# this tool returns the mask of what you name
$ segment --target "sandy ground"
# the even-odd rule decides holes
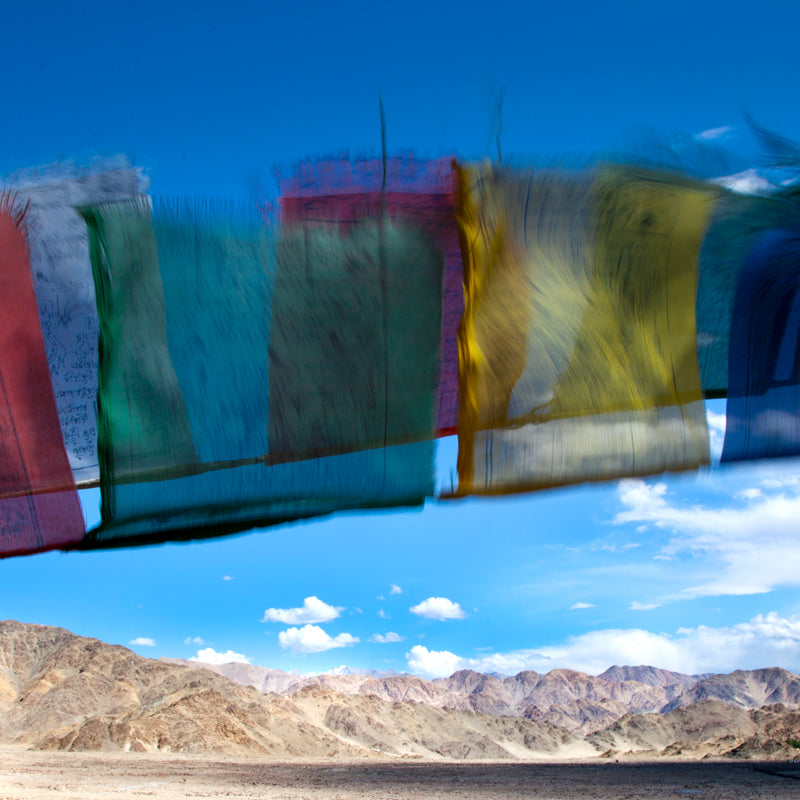
[[[0,799],[5,800],[88,800],[113,797],[196,798],[264,798],[270,800],[395,800],[431,798],[465,798],[469,800],[506,800],[511,797],[541,800],[612,800],[696,798],[700,800],[740,800],[798,798],[800,794],[799,765],[703,762],[590,763],[518,763],[506,764],[394,762],[254,762],[175,755],[41,753],[7,745],[0,748]],[[757,770],[784,771],[787,778]]]

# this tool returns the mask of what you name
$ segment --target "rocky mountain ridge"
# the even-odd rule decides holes
[[[299,676],[246,664],[209,665],[197,662],[173,660],[185,666],[208,669],[261,692],[289,696],[308,686],[323,686],[348,695],[373,695],[390,702],[415,702],[438,708],[520,717],[553,724],[579,735],[587,735],[603,729],[626,714],[665,713],[705,700],[718,700],[736,708],[753,709],[778,703],[788,708],[800,708],[800,677],[778,667],[716,675],[687,675],[647,666],[614,666],[597,677],[573,670],[557,669],[545,674],[528,671],[509,677],[500,677],[464,670],[447,677],[430,680],[411,675],[395,675],[325,674],[313,676]]]
[[[793,758],[797,751],[787,743],[800,737],[800,712],[776,703],[757,710],[734,707],[719,700],[706,699],[663,713],[623,714],[602,729],[585,736],[548,721],[538,705],[531,711],[532,687],[541,687],[544,700],[603,704],[602,692],[618,691],[618,699],[604,701],[607,706],[635,696],[650,684],[642,681],[610,681],[564,670],[542,676],[528,672],[509,679],[463,672],[435,682],[407,676],[316,676],[319,680],[297,687],[286,684],[282,695],[235,683],[217,671],[144,658],[123,647],[73,635],[64,629],[0,621],[0,742],[22,744],[41,749],[221,753],[244,757],[299,758],[548,759],[655,756],[688,757]],[[791,695],[797,676],[768,670],[733,674],[733,681],[712,682],[708,691],[726,692],[740,702]],[[439,700],[459,694],[527,708],[526,714],[488,714],[469,708],[452,708],[409,698],[413,694]],[[377,687],[387,692],[405,692],[406,699],[383,699],[374,691],[354,692],[355,685]],[[239,665],[239,679],[264,679],[260,669]],[[668,685],[696,688],[706,677],[690,685],[677,681]],[[336,686],[333,678],[345,679],[346,693]],[[272,674],[272,685],[285,679]]]

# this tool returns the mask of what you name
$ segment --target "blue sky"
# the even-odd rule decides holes
[[[641,129],[732,142],[742,135],[744,109],[769,128],[800,139],[794,40],[800,9],[793,1],[738,4],[694,1],[663,4],[408,3],[282,4],[138,3],[123,10],[91,1],[72,7],[33,1],[5,10],[6,114],[0,133],[0,173],[71,157],[79,162],[123,152],[148,171],[153,193],[248,200],[252,175],[269,185],[272,164],[345,151],[374,154],[380,146],[377,95],[384,97],[390,150],[478,157],[495,154],[496,101],[503,91],[502,153],[550,155],[614,148],[637,138]],[[314,673],[341,665],[445,674],[462,667],[504,672],[567,666],[597,672],[614,663],[646,663],[690,672],[777,665],[800,671],[800,461],[711,470],[685,476],[567,489],[513,498],[430,503],[424,510],[344,515],[214,541],[88,554],[50,554],[0,561],[0,617],[61,626],[157,657],[239,657],[270,667]],[[455,462],[455,443],[440,442],[439,471],[445,479]],[[83,495],[88,523],[97,521],[98,492]],[[710,404],[712,429],[719,432],[723,403]]]

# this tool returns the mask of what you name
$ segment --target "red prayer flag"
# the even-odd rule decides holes
[[[62,547],[80,541],[85,531],[83,516],[72,473],[64,445],[55,402],[30,269],[24,226],[25,208],[6,194],[0,200],[0,557],[30,553]]]

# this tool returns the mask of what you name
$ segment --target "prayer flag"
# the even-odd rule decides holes
[[[83,547],[107,547],[222,534],[346,509],[418,504],[433,491],[432,441],[271,466],[271,331],[277,299],[275,289],[276,254],[273,238],[260,222],[232,210],[186,204],[169,206],[141,201],[86,209],[100,320],[99,445],[101,458],[102,524],[88,535]]]
[[[364,221],[347,231],[294,228],[283,229],[278,246],[269,354],[270,366],[269,442],[271,459],[286,461],[432,439],[435,435],[434,400],[438,380],[442,254],[414,227],[386,221]]]
[[[53,389],[65,446],[77,483],[94,484],[99,480],[96,410],[98,355],[98,322],[86,226],[77,209],[92,203],[112,202],[131,198],[147,190],[147,182],[141,171],[123,159],[103,160],[87,168],[65,165],[25,170],[10,176],[6,183],[30,208],[28,235],[31,267]]]
[[[724,397],[728,395],[729,344],[732,336],[732,312],[742,270],[746,260],[758,241],[766,232],[776,228],[797,229],[800,225],[800,210],[795,202],[780,195],[765,197],[724,192],[714,210],[700,253],[697,299],[698,352],[702,385],[705,395],[712,397]]]
[[[615,168],[581,172],[496,169],[488,167],[462,167],[460,223],[465,252],[465,313],[461,331],[461,414],[459,422],[459,494],[514,492],[576,482],[691,468],[708,462],[708,439],[698,372],[694,309],[698,252],[715,193],[696,185],[671,181],[660,175]]]
[[[287,175],[280,175],[280,218],[283,225],[311,230],[347,232],[360,222],[385,218],[418,227],[423,234],[440,249],[444,257],[441,302],[440,358],[435,412],[437,435],[455,434],[458,412],[458,328],[463,311],[463,288],[462,261],[455,215],[456,191],[452,160],[444,158],[428,160],[396,156],[391,158],[350,160],[346,158],[304,162]]]
[[[771,457],[800,456],[800,231],[773,230],[763,235],[752,249],[740,276],[733,308],[729,357],[729,384],[724,445],[721,460],[725,462]]]
[[[83,516],[61,433],[32,282],[24,229],[24,206],[17,197],[0,195],[0,351],[0,525],[0,556],[29,553],[62,547],[80,540],[84,533]]]

